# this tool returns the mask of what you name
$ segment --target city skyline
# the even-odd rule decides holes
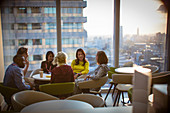
[[[161,5],[162,5],[161,1],[145,0],[122,0],[124,1],[120,1],[120,26],[123,26],[123,36],[128,34],[129,35],[137,34],[137,30],[139,27],[139,35],[145,35],[154,34],[158,32],[164,33],[166,32],[166,28],[167,14],[162,12],[158,10],[160,6]],[[89,37],[94,36],[104,36],[108,35],[112,36],[113,34],[113,0],[106,0],[108,1],[102,0],[86,0],[87,2],[87,6],[84,10],[83,15],[87,17],[87,21],[88,22],[84,23],[85,31],[86,29]]]

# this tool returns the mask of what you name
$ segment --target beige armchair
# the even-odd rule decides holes
[[[95,95],[87,94],[78,94],[71,96],[65,99],[68,100],[76,100],[86,102],[90,104],[94,107],[104,107],[104,100],[100,97]]]
[[[17,93],[14,94],[11,99],[13,108],[14,108],[14,111],[18,112],[22,111],[20,110],[27,106],[34,103],[48,100],[58,100],[59,98],[53,96],[45,93],[31,90],[24,90],[26,91],[21,91]]]
[[[132,85],[133,74],[112,74],[112,79],[115,85],[115,90],[117,90],[116,98],[114,100],[113,106],[115,106],[117,101],[117,105],[118,107],[120,96],[122,94],[123,104],[124,106],[124,93],[123,95],[124,92],[128,92],[128,90],[132,87],[131,83]]]
[[[91,80],[80,82],[78,84],[79,89],[84,90],[82,89],[87,89],[100,88],[101,87],[107,82],[108,78],[106,75],[105,77],[103,77],[98,80]],[[96,91],[91,91],[90,89],[89,93],[95,94],[99,94],[102,98],[101,91],[102,90]]]

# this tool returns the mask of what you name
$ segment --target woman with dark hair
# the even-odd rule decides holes
[[[91,75],[86,76],[85,80],[88,78],[95,80],[100,79],[102,77],[106,76],[109,70],[110,70],[108,66],[107,67],[108,59],[104,51],[98,51],[96,55],[96,59],[97,63],[99,66],[95,69],[94,74],[95,75],[89,76]]]
[[[83,49],[79,48],[78,50],[77,48],[76,55],[76,59],[72,61],[71,66],[75,75],[74,76],[75,79],[80,76],[81,76],[81,78],[85,76],[83,75],[86,75],[89,71],[89,63],[86,59],[86,55]]]
[[[88,75],[83,79],[85,80],[90,79],[97,80],[101,78],[102,77],[106,76],[108,72],[110,69],[107,65],[108,61],[108,59],[104,51],[98,51],[96,55],[96,59],[97,63],[99,66],[95,69],[94,74],[90,75],[92,76]],[[80,93],[82,93],[82,89],[81,91],[78,87],[78,83],[84,81],[82,80],[78,81],[76,81],[75,92],[75,94]],[[92,90],[99,91],[100,90],[100,86],[99,88],[91,89],[86,89],[88,90]]]
[[[52,51],[48,51],[46,54],[46,61],[43,61],[41,64],[41,70],[45,73],[51,73],[52,69],[57,65],[53,65],[52,62],[54,58],[54,53]]]

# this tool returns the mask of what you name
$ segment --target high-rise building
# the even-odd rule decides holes
[[[29,68],[31,70],[36,68],[40,68],[41,60],[45,60],[46,52],[50,50],[57,54],[57,48],[56,13],[56,0],[4,0],[1,5],[3,7],[1,12],[2,24],[3,39],[4,53],[5,66],[8,66],[12,61],[13,56],[15,55],[19,47],[23,46],[28,48],[30,65]],[[87,37],[87,33],[84,29],[83,24],[87,21],[87,17],[83,17],[83,10],[87,5],[86,1],[80,0],[61,0],[61,28],[62,46],[62,50],[68,54],[68,64],[75,58],[75,52],[78,47],[84,47],[84,42]]]

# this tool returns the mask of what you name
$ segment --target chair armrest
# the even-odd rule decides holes
[[[103,77],[98,80],[91,80],[80,82],[78,83],[78,87],[81,89],[85,89],[98,88],[102,86],[107,82],[108,78],[106,75],[105,77]]]
[[[152,84],[166,84],[170,83],[169,79],[170,81],[170,73],[167,74],[158,76],[152,77]]]
[[[170,71],[163,71],[165,72],[156,73],[152,74],[152,77],[155,77],[163,75],[170,74]]]

